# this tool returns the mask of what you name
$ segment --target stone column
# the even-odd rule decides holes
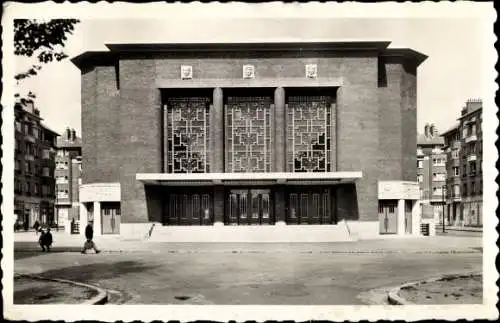
[[[225,157],[224,148],[224,106],[223,93],[222,88],[218,87],[213,90],[213,104],[211,114],[211,119],[210,130],[212,134],[211,167],[211,173],[224,173],[224,155]],[[224,187],[220,186],[215,186],[213,192],[213,198],[214,226],[221,226],[224,222]]]
[[[213,90],[213,108],[211,112],[212,117],[211,120],[214,123],[210,125],[210,130],[212,134],[212,159],[211,172],[216,173],[220,173],[224,172],[224,139],[223,135],[224,131],[224,110],[223,93],[222,88],[218,87]]]
[[[275,172],[286,172],[286,141],[285,136],[286,136],[285,113],[285,91],[283,87],[278,87],[275,89],[274,100],[274,151],[273,155],[274,159],[274,166],[273,168]]]
[[[102,235],[101,215],[101,202],[97,201],[94,201],[93,204],[93,216],[94,220],[93,225],[94,234],[95,236],[99,236]]]
[[[79,229],[79,233],[80,235],[84,235],[85,233],[85,229],[88,223],[88,214],[87,209],[85,205],[86,204],[82,202],[79,204],[80,212]]]
[[[285,95],[285,91],[283,87],[276,87],[274,95],[274,141],[273,164],[272,168],[274,172],[286,172],[286,144]],[[275,220],[277,225],[285,225],[285,215],[286,211],[285,194],[284,186],[277,186],[275,192],[274,200],[275,208]]]
[[[284,186],[278,186],[275,190],[275,194],[274,199],[275,197],[274,205],[275,219],[276,225],[286,225],[285,217],[286,211],[285,190]]]
[[[400,199],[398,200],[397,209],[397,235],[404,235],[405,233],[405,201],[404,199]]]
[[[224,192],[224,187],[222,186],[215,186],[213,191],[214,197],[213,195],[214,206],[213,204],[214,220],[214,226],[223,226],[224,224],[224,205],[225,201]]]
[[[419,200],[415,200],[413,201],[412,212],[412,235],[415,236],[420,236],[421,234],[420,230],[421,218],[420,202]]]

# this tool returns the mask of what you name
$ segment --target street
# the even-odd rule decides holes
[[[315,244],[295,246],[280,245],[268,246],[256,244],[240,245],[231,250],[231,246],[221,245],[208,246],[186,245],[184,252],[175,252],[167,243],[150,245],[141,250],[83,255],[77,252],[61,252],[45,253],[16,247],[15,272],[40,274],[46,277],[66,279],[97,285],[112,292],[111,303],[143,304],[246,304],[259,305],[266,304],[335,305],[364,304],[358,294],[374,289],[392,286],[445,273],[482,270],[482,256],[480,240],[466,237],[434,237],[438,240],[449,244],[433,250],[428,249],[430,240],[422,239],[394,241],[386,240],[345,244]],[[406,251],[394,253],[394,246],[407,245]],[[418,252],[418,245],[422,245],[426,252]],[[268,252],[258,252],[259,247],[265,248]]]

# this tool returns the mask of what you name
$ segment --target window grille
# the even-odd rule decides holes
[[[294,172],[329,172],[331,167],[331,97],[325,96],[292,96],[288,98],[287,115],[287,157],[288,169]]]
[[[168,146],[167,153],[167,173],[204,173],[209,172],[209,162],[208,155],[210,134],[209,131],[209,99],[204,97],[183,97],[181,98],[171,98],[167,100],[167,127],[168,133],[167,138]]]
[[[226,154],[226,172],[270,172],[272,163],[271,153],[272,149],[272,120],[271,97],[228,97],[226,108],[225,118],[226,136],[225,134]]]

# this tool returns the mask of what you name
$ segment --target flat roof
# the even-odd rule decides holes
[[[179,186],[189,185],[198,186],[225,185],[259,185],[266,184],[271,185],[275,184],[290,185],[294,185],[298,184],[305,185],[330,184],[352,183],[358,179],[362,178],[362,171],[350,171],[348,172],[319,172],[315,173],[307,172],[298,173],[286,172],[250,173],[201,173],[177,174],[167,173],[136,173],[136,180],[143,182],[145,184],[156,185]]]
[[[268,53],[277,52],[339,52],[374,51],[378,52],[382,56],[402,58],[411,61],[418,66],[427,58],[427,56],[414,50],[406,48],[388,48],[390,41],[358,41],[352,40],[344,41],[285,42],[249,42],[227,43],[113,43],[105,44],[109,51],[87,51],[71,59],[71,60],[77,67],[81,68],[84,64],[93,62],[97,63],[116,59],[120,54],[185,53],[253,53],[264,52]]]

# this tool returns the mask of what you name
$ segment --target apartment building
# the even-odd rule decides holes
[[[57,153],[56,158],[55,179],[56,183],[56,213],[59,225],[64,227],[67,232],[71,232],[71,223],[79,221],[79,186],[81,183],[81,173],[82,167],[81,163],[82,145],[81,138],[77,136],[75,129],[66,128],[63,136],[58,137],[56,149]]]
[[[58,134],[43,124],[40,115],[40,111],[36,109],[32,101],[24,102],[17,102],[14,107],[15,115],[15,163],[14,186],[14,209],[16,225],[16,229],[27,230],[31,229],[37,220],[42,225],[57,226],[57,219],[54,215],[55,189],[54,177],[55,161],[55,147]]]
[[[438,224],[442,219],[442,215],[444,211],[445,199],[446,169],[446,154],[443,149],[444,145],[444,140],[439,134],[434,124],[426,124],[424,128],[424,133],[417,136],[417,179],[419,186],[421,202],[422,219],[434,219]]]
[[[457,124],[442,134],[445,141],[445,148],[449,158],[447,164],[447,185],[448,189],[446,202],[447,206],[447,217],[449,225],[462,226],[482,226],[482,198],[483,190],[482,167],[482,100],[478,99],[471,99],[466,102],[465,106],[462,110]]]

